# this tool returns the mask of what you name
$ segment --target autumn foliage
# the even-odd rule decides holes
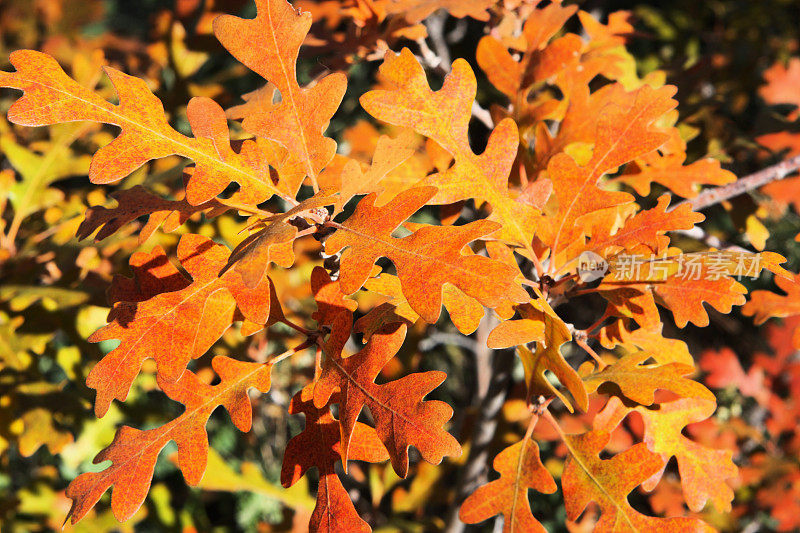
[[[74,462],[61,518],[111,528],[95,510],[109,507],[117,521],[139,520],[166,446],[187,484],[217,491],[248,490],[278,499],[294,515],[282,527],[315,531],[365,531],[388,523],[397,530],[458,528],[501,516],[504,532],[545,531],[545,525],[579,531],[701,531],[733,527],[734,517],[764,511],[786,532],[800,525],[787,501],[799,501],[800,368],[792,355],[800,346],[800,277],[789,251],[772,248],[767,227],[789,209],[800,210],[800,177],[767,184],[744,223],[742,247],[706,233],[710,220],[691,203],[703,192],[738,180],[718,158],[690,151],[691,127],[681,122],[680,92],[659,69],[643,74],[627,45],[636,31],[627,11],[599,18],[569,2],[327,1],[256,0],[244,16],[222,13],[221,3],[178,2],[160,44],[126,55],[123,41],[12,50],[0,84],[12,99],[0,140],[8,168],[1,171],[0,295],[0,404],[23,414],[14,429],[3,418],[0,442],[28,458],[42,445],[65,456],[73,439],[106,437],[90,471]],[[280,491],[244,460],[234,472],[208,442],[221,406],[240,432],[263,431],[267,420],[281,419],[264,438],[281,444]],[[747,323],[767,324],[764,350],[748,358],[730,347],[692,341],[739,308]],[[766,104],[800,106],[800,58],[768,68],[761,94]],[[192,50],[182,23],[192,18],[206,50],[213,36],[237,63],[206,87],[192,81],[211,54]],[[474,369],[426,354],[439,343],[474,354],[477,404],[453,399],[470,394],[447,384]],[[475,56],[449,60],[435,44],[446,18],[466,21]],[[71,323],[56,340],[23,329],[36,305]],[[788,130],[760,135],[759,162],[767,152],[800,153],[799,137]],[[129,413],[123,405],[157,394],[183,406],[154,418]],[[734,416],[730,389],[766,416],[764,435]],[[68,381],[80,389],[72,398],[90,398],[98,419],[65,430],[89,405],[57,406]],[[160,59],[178,72],[180,91],[164,92],[153,79]],[[35,363],[35,358],[54,350],[65,377],[60,386]],[[243,95],[224,91],[224,83],[249,76],[258,78],[258,88]],[[606,267],[594,279],[584,277],[585,257],[601,259]],[[435,521],[426,510],[430,499],[452,515]],[[66,178],[82,193],[69,196],[53,184]],[[536,502],[564,502],[560,519]],[[232,437],[259,454],[258,437]],[[746,437],[761,446],[756,454],[739,445]],[[25,396],[53,394],[31,408]],[[326,68],[308,71],[308,53]],[[373,500],[350,496],[368,486]],[[367,79],[357,69],[378,63]],[[394,522],[393,512],[408,514],[408,522]],[[58,251],[39,250],[51,239]],[[781,119],[797,120],[797,108]]]

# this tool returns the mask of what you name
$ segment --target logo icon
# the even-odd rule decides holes
[[[579,257],[577,270],[579,278],[586,283],[600,279],[608,273],[609,265],[605,259],[596,253],[589,251],[584,251]]]

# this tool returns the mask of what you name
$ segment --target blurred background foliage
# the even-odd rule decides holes
[[[180,414],[180,406],[162,401],[151,374],[141,374],[126,404],[115,404],[105,418],[95,419],[91,410],[92,392],[83,385],[88,370],[113,344],[87,344],[86,336],[103,324],[109,307],[104,293],[115,273],[128,273],[127,258],[137,249],[174,248],[180,233],[157,233],[144,245],[130,227],[99,243],[74,238],[87,206],[108,204],[109,189],[90,184],[86,178],[91,153],[113,137],[99,125],[76,123],[36,129],[14,127],[3,117],[16,95],[6,90],[0,96],[0,354],[0,525],[3,531],[57,531],[70,507],[63,490],[76,473],[95,468],[90,459],[111,440],[120,422],[146,429]],[[641,74],[661,69],[678,89],[682,126],[690,137],[689,160],[711,153],[740,177],[800,152],[800,118],[792,104],[770,102],[764,97],[765,73],[800,56],[800,4],[795,0],[676,0],[665,2],[588,0],[576,3],[603,21],[613,10],[630,10],[636,31],[628,42]],[[111,100],[114,93],[99,67],[107,64],[144,79],[164,104],[173,125],[188,133],[184,106],[193,95],[211,96],[227,108],[260,85],[257,76],[235,62],[214,39],[209,25],[216,13],[255,14],[246,0],[0,0],[0,58],[8,71],[7,54],[22,47],[53,54],[84,85],[96,85]],[[800,372],[790,340],[793,320],[756,327],[749,318],[712,312],[710,328],[672,329],[669,336],[684,339],[709,375],[721,404],[715,418],[696,431],[710,442],[735,449],[742,472],[733,513],[711,519],[716,526],[733,531],[786,531],[800,529],[800,433],[796,429],[800,411]],[[127,524],[117,524],[105,503],[73,529],[80,531],[279,531],[304,528],[314,501],[305,482],[285,491],[278,482],[282,450],[303,421],[285,414],[289,399],[302,383],[284,367],[275,369],[273,390],[258,405],[253,432],[240,435],[219,411],[208,424],[212,450],[207,473],[198,488],[188,488],[168,457],[175,449],[163,453],[146,506]],[[358,507],[382,531],[439,531],[449,504],[447,490],[458,471],[455,462],[437,468],[417,462],[411,479],[401,481],[386,465],[351,466],[351,489]],[[794,241],[800,229],[800,197],[764,190],[745,195],[707,210],[708,230],[719,239],[753,249],[772,249],[789,257],[789,270],[800,268],[800,245]],[[374,82],[380,55],[363,59],[318,43],[309,43],[299,69],[305,81],[325,70],[346,70],[349,79],[348,94],[328,130],[344,152],[360,149],[353,129],[364,126],[357,97]],[[443,369],[451,375],[439,396],[455,407],[454,434],[469,434],[476,374],[460,345],[430,337],[424,327],[411,334],[425,357],[410,349],[399,358],[408,370]],[[436,24],[443,24],[451,58],[465,57],[479,75],[479,101],[486,107],[496,95],[475,63],[475,48],[486,27],[483,22],[434,14]],[[175,193],[183,165],[176,157],[153,161],[123,181],[121,189],[143,184],[167,197]],[[246,358],[281,351],[281,335],[244,341],[230,331],[211,351]],[[347,33],[353,22],[327,3],[304,0],[299,5],[319,15],[311,34]],[[187,228],[235,246],[243,226],[229,218],[193,220]],[[550,531],[563,531],[565,516],[559,493],[536,497],[532,507]],[[312,312],[307,288],[289,278],[307,275],[315,262],[307,261],[302,272],[285,272],[284,288],[299,312]],[[636,502],[658,513],[676,512],[668,493],[678,483],[674,476],[657,492]],[[518,424],[521,405],[508,401],[498,434]],[[482,125],[475,125],[475,144],[484,144]],[[758,383],[772,386],[770,399],[765,401]],[[752,282],[751,288],[768,287],[769,279]],[[207,366],[211,353],[194,364]]]

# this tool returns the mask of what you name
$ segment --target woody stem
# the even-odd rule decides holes
[[[777,180],[783,179],[800,168],[800,155],[798,155],[739,179],[730,184],[705,190],[694,198],[684,200],[675,205],[671,210],[685,204],[691,205],[694,211],[698,211],[735,197]]]

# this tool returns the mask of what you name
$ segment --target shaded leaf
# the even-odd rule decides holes
[[[524,346],[519,346],[516,351],[522,361],[525,372],[525,378],[528,385],[528,400],[535,400],[538,395],[548,397],[555,395],[561,399],[569,410],[573,412],[573,405],[549,381],[545,372],[552,372],[570,393],[578,409],[585,411],[588,407],[588,395],[583,382],[578,374],[567,362],[561,352],[561,347],[572,339],[572,335],[564,322],[559,318],[548,304],[543,303],[545,311],[543,317],[545,327],[544,334],[545,341],[537,343],[536,349],[534,353]]]
[[[270,314],[271,297],[267,287],[251,290],[246,287],[238,273],[230,271],[221,277],[216,276],[228,259],[227,249],[204,237],[184,234],[179,244],[177,254],[182,265],[191,277],[191,283],[183,277],[174,277],[174,267],[163,269],[167,257],[159,250],[145,263],[137,267],[137,282],[160,292],[130,301],[118,301],[109,314],[110,323],[89,337],[90,343],[111,339],[120,339],[120,345],[108,354],[92,369],[87,378],[87,386],[96,390],[95,411],[98,416],[104,415],[113,399],[124,401],[143,361],[151,357],[157,361],[159,376],[166,381],[175,381],[181,376],[190,360],[203,355],[234,321],[243,317],[260,324],[266,323]],[[155,282],[154,276],[165,273],[170,277]],[[166,285],[168,279],[173,285]]]
[[[443,402],[422,399],[446,378],[444,372],[434,371],[413,374],[381,385],[373,383],[380,371],[399,349],[405,337],[406,329],[403,324],[391,331],[382,331],[374,333],[368,342],[357,354],[344,358],[336,354],[327,354],[319,380],[310,385],[315,407],[324,407],[335,393],[340,393],[340,416],[342,431],[342,457],[345,464],[349,457],[350,445],[357,445],[355,434],[356,421],[363,408],[367,406],[375,421],[377,434],[388,450],[395,471],[402,477],[406,476],[408,469],[408,447],[412,445],[417,448],[424,460],[436,465],[446,456],[460,456],[461,450],[458,442],[442,428],[452,415],[452,409]]]
[[[713,531],[713,529],[697,518],[659,518],[646,516],[635,510],[628,501],[628,493],[660,470],[662,466],[662,457],[648,450],[647,444],[640,443],[609,459],[601,459],[599,454],[610,440],[610,433],[600,430],[578,435],[566,435],[565,440],[569,453],[562,478],[568,520],[576,520],[590,502],[596,502],[600,507],[600,519],[595,526],[596,532],[639,531],[661,531],[674,532],[699,531]]]
[[[310,468],[317,467],[320,475],[316,504],[310,520],[309,530],[313,532],[368,532],[372,529],[358,515],[334,468],[335,463],[341,459],[341,449],[339,421],[332,416],[328,404],[318,409],[311,400],[303,401],[299,392],[293,397],[289,407],[289,414],[306,414],[305,430],[290,440],[286,447],[281,473],[281,482],[284,487],[292,487]],[[353,441],[349,451],[351,459],[372,462],[383,462],[389,457],[374,429],[357,421],[353,429]]]
[[[76,233],[77,239],[85,239],[99,228],[100,230],[95,237],[96,241],[102,240],[113,234],[121,228],[142,216],[148,216],[147,222],[139,231],[139,244],[145,242],[162,224],[164,232],[173,232],[196,213],[208,211],[207,216],[211,218],[225,212],[228,208],[213,200],[194,206],[185,200],[166,200],[147,191],[144,187],[138,185],[129,189],[116,192],[111,195],[118,203],[117,207],[110,208],[95,206],[89,208]]]
[[[291,267],[295,260],[293,245],[299,229],[291,223],[293,220],[308,219],[317,224],[327,218],[328,213],[324,206],[333,203],[333,199],[323,192],[303,201],[285,213],[275,215],[259,220],[256,227],[260,229],[245,239],[232,251],[227,264],[220,274],[224,274],[231,266],[240,274],[247,287],[252,289],[260,285],[266,276],[269,265],[273,262],[285,268]]]

